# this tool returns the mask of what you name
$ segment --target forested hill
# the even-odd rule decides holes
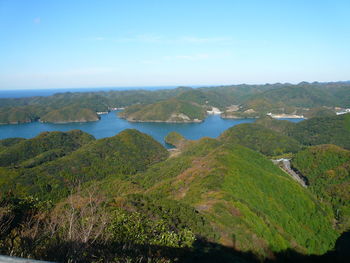
[[[335,107],[347,108],[350,100],[350,84],[345,82],[323,83],[307,83],[303,82],[296,85],[288,84],[242,85],[207,87],[193,89],[186,87],[153,91],[141,90],[114,91],[104,92],[86,92],[82,93],[76,92],[59,93],[48,97],[39,97],[0,99],[0,123],[18,123],[29,122],[41,119],[42,121],[55,122],[97,121],[96,112],[105,112],[115,108],[125,107],[139,104],[146,105],[167,100],[171,98],[202,106],[208,110],[215,106],[224,112],[223,116],[229,118],[262,116],[269,112],[275,113],[300,114],[310,117],[335,114]],[[240,106],[233,111],[230,106]]]
[[[205,109],[200,105],[196,103],[172,98],[170,99],[158,102],[152,104],[144,105],[139,104],[128,107],[123,111],[119,113],[119,116],[128,120],[129,121],[136,121],[140,122],[144,121],[151,122],[198,122],[203,121],[206,115]]]
[[[256,123],[269,129],[280,132],[283,134],[295,139],[301,143],[305,145],[334,144],[350,150],[350,114],[344,114],[338,116],[313,118],[297,123],[293,123],[283,120],[275,120],[269,117],[266,117],[257,121]]]

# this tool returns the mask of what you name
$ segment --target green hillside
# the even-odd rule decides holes
[[[202,121],[206,117],[206,113],[205,109],[201,106],[192,102],[184,101],[176,99],[170,99],[163,101],[157,102],[153,104],[143,105],[135,105],[128,107],[123,111],[119,113],[119,116],[128,120],[129,121],[160,122],[198,122]]]
[[[287,134],[288,131],[294,128],[296,124],[287,120],[281,120],[275,119],[269,116],[265,116],[265,117],[258,119],[257,119],[255,123],[275,131],[285,134]]]
[[[350,150],[350,114],[342,115],[331,117],[314,118],[304,121],[297,123],[294,128],[287,132],[290,136],[294,138],[303,144],[309,145],[328,144],[334,144],[345,148]]]
[[[193,102],[198,104],[201,105],[213,106],[224,109],[224,107],[228,106],[232,104],[232,98],[229,96],[225,96],[214,89],[215,90],[207,90],[193,89],[182,93],[176,97],[177,99],[185,101]]]
[[[330,84],[314,83],[301,83],[297,85],[286,85],[282,87],[265,91],[262,93],[252,96],[249,100],[261,99],[270,102],[273,106],[281,103],[288,106],[302,107],[306,107],[310,108],[324,106],[336,106],[347,107],[349,102],[344,99],[340,97],[346,95],[346,97],[349,98],[350,89],[349,85],[344,83],[339,85],[328,83]]]
[[[320,254],[332,247],[337,235],[331,226],[332,214],[328,207],[318,204],[309,192],[301,187],[290,178],[269,160],[257,153],[244,147],[237,145],[227,146],[213,139],[202,139],[188,147],[181,155],[155,165],[142,174],[138,174],[134,179],[147,189],[146,193],[154,194],[183,202],[196,208],[213,226],[214,231],[220,236],[215,237],[219,243],[245,251],[252,251],[263,256],[290,248],[306,253],[313,253]]]
[[[38,166],[29,169],[19,168],[18,169],[8,168],[0,169],[0,179],[1,177],[0,189],[1,193],[12,192],[20,196],[33,195],[43,199],[50,199],[55,200],[60,197],[65,196],[72,187],[82,183],[103,178],[108,175],[120,176],[124,174],[132,174],[145,169],[149,165],[162,160],[168,156],[166,149],[148,135],[139,132],[135,130],[125,130],[115,136],[94,141],[86,144],[71,153],[52,161],[48,161]],[[29,155],[32,148],[27,148],[26,151]],[[17,148],[12,151],[16,154]]]
[[[0,140],[0,152],[20,142],[26,140],[23,138],[6,138],[8,139],[4,139]]]
[[[34,121],[38,119],[38,115],[32,112],[31,111],[29,107],[7,107],[5,108],[0,108],[0,124],[11,124],[26,123]]]
[[[292,123],[284,120],[276,120],[268,117],[258,120],[256,123],[265,127],[282,133],[288,136],[293,138],[303,145],[334,144],[347,149],[350,149],[350,114],[345,114],[343,115],[324,117],[313,118],[296,123]]]
[[[220,140],[221,140],[227,143],[232,143],[239,144],[269,156],[274,156],[283,154],[288,153],[294,153],[300,150],[301,146],[296,140],[292,138],[275,131],[273,131],[258,124],[252,123],[254,124],[243,124],[237,125],[227,130],[220,136]]]
[[[341,231],[346,229],[348,205],[346,175],[348,151],[333,146],[318,157],[305,151],[296,154],[294,165],[310,178],[310,190],[302,187],[265,156],[241,145],[245,145],[268,154],[281,148],[285,151],[297,151],[290,146],[301,147],[287,136],[255,124],[237,126],[226,131],[219,139],[203,138],[197,141],[187,141],[179,133],[170,133],[166,141],[180,148],[179,154],[170,158],[167,150],[149,136],[134,130],[126,130],[113,137],[96,140],[81,131],[44,133],[33,139],[8,139],[0,141],[0,155],[12,155],[14,159],[0,167],[0,223],[9,222],[8,227],[0,229],[0,253],[64,262],[74,259],[80,262],[94,262],[96,258],[103,262],[142,262],[146,259],[151,262],[210,262],[254,262],[287,256],[295,259],[293,255],[307,256],[312,254],[321,255],[332,249]],[[334,175],[331,180],[311,181],[315,165],[323,173]],[[63,151],[64,155],[49,159],[53,151]],[[331,188],[325,187],[325,182],[332,186]],[[262,142],[267,139],[269,147]]]
[[[94,137],[79,130],[73,130],[68,132],[44,132],[32,139],[10,139],[0,140],[0,145],[7,145],[6,149],[0,152],[0,166],[35,166],[44,162],[49,161],[67,154],[76,150],[82,146],[94,140]]]
[[[45,122],[59,123],[78,122],[86,122],[95,121],[99,120],[99,116],[96,113],[96,112],[90,109],[86,108],[82,108],[74,106],[67,106],[69,107],[64,107],[60,109],[54,110],[46,114],[40,118],[40,121]]]
[[[334,215],[337,220],[337,227],[341,230],[346,230],[350,228],[350,152],[335,145],[320,145],[310,147],[303,151],[297,153],[292,163],[294,167],[300,171],[307,178],[310,185],[310,189],[316,194],[319,200],[331,203],[333,209]]]

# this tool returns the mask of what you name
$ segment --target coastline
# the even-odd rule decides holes
[[[194,119],[196,120],[189,120],[177,121],[161,120],[137,120],[124,118],[120,117],[121,118],[126,120],[130,122],[137,123],[137,122],[142,123],[200,123],[204,121],[205,120]]]
[[[288,114],[276,114],[268,113],[267,116],[269,116],[275,119],[281,119],[285,118],[296,119],[307,119],[303,116],[305,115]]]

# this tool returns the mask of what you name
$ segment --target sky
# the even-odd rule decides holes
[[[251,83],[259,84],[281,82],[297,83],[303,81],[341,81],[350,80],[350,0],[207,0],[80,0],[0,0],[0,86],[1,90],[88,87],[209,85]]]

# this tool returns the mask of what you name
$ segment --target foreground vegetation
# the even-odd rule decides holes
[[[169,156],[168,151],[151,137],[135,130],[126,130],[112,137],[97,140],[90,135],[77,130],[68,132],[46,132],[32,139],[13,138],[0,141],[0,253],[10,255],[62,262],[257,262],[265,261],[299,262],[324,262],[348,259],[343,249],[350,226],[349,182],[350,174],[350,152],[340,146],[347,147],[346,140],[341,140],[348,130],[348,115],[311,119],[297,124],[265,118],[253,124],[238,125],[227,130],[217,139],[203,138],[197,141],[189,141],[177,133],[170,133],[166,138],[166,142],[177,147],[178,154]],[[269,159],[282,154],[292,155],[292,166],[308,179],[309,188],[303,188]],[[324,141],[338,145],[315,145]],[[306,131],[301,138],[301,127]],[[333,135],[329,135],[332,126]]]

